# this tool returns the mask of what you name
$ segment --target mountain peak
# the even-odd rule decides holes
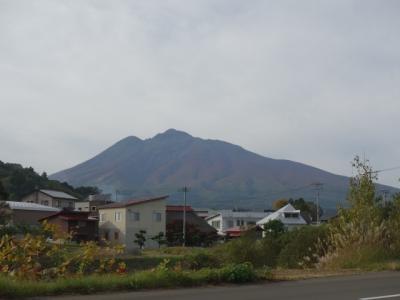
[[[166,137],[168,138],[172,137],[176,137],[181,138],[181,137],[190,138],[188,137],[192,138],[193,137],[189,134],[183,131],[181,131],[171,128],[162,133],[156,135],[154,138]]]

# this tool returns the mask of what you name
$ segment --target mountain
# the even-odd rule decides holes
[[[171,195],[172,202],[178,203],[182,201],[182,193],[178,190],[183,186],[190,186],[188,201],[193,206],[202,206],[214,208],[268,208],[275,199],[282,198],[294,198],[301,197],[311,200],[315,199],[316,192],[312,184],[316,182],[324,183],[323,189],[320,193],[320,203],[322,207],[332,208],[345,201],[349,182],[347,177],[337,175],[297,162],[267,158],[244,149],[236,145],[217,140],[205,140],[174,129],[170,129],[145,141],[133,136],[123,139],[93,158],[74,167],[51,175],[50,178],[69,183],[74,186],[89,185],[97,186],[107,192],[120,191],[117,198],[165,194]]]

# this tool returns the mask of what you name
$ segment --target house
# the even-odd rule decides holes
[[[186,246],[202,246],[210,244],[217,239],[217,230],[206,222],[204,219],[197,215],[195,211],[189,206],[168,205],[166,208],[166,236],[168,244],[172,246],[182,245],[183,232],[183,214],[186,209]]]
[[[100,238],[105,240],[113,244],[124,244],[127,251],[139,248],[135,242],[136,238],[135,234],[139,233],[142,230],[144,230],[146,239],[145,244],[145,248],[158,248],[158,243],[150,238],[158,235],[161,231],[165,237],[166,229],[166,200],[169,196],[164,196],[153,198],[126,200],[109,204],[99,207],[99,232]]]
[[[60,211],[61,209],[38,204],[26,202],[6,201],[12,212],[11,217],[11,224],[16,225],[40,226],[39,220],[54,214]]]
[[[102,206],[113,203],[113,201],[107,200],[90,200],[88,201],[79,201],[75,202],[75,211],[79,211],[90,212],[90,214],[91,216],[98,217],[98,209],[101,205]]]
[[[293,228],[305,225],[307,225],[307,223],[302,216],[300,210],[296,210],[291,204],[287,204],[287,205],[272,213],[267,216],[261,220],[257,222],[257,225],[262,226],[267,223],[273,220],[278,220],[282,222],[285,226],[289,230]]]
[[[265,217],[270,213],[266,212],[244,211],[220,210],[216,215],[206,218],[206,221],[217,230],[219,235],[225,236],[227,230],[235,227],[246,228],[251,226],[255,226],[257,222]]]
[[[84,241],[98,240],[98,220],[94,218],[90,217],[89,212],[80,212],[65,210],[63,210],[51,215],[43,218],[39,220],[41,222],[46,221],[50,224],[56,225],[61,232],[66,233],[72,233],[72,239],[79,242]]]
[[[24,196],[21,200],[21,202],[26,202],[35,203],[47,206],[59,208],[64,209],[69,209],[73,210],[75,203],[78,199],[70,194],[61,191],[42,189],[36,190],[30,194]]]
[[[213,216],[217,214],[217,211],[212,209],[206,208],[193,208],[193,211],[200,217],[204,219],[209,218],[207,217]]]

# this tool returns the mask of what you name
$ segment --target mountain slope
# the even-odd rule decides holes
[[[273,200],[284,197],[303,197],[313,200],[315,192],[310,185],[315,182],[324,182],[324,189],[321,195],[321,206],[326,207],[335,207],[337,203],[344,201],[348,186],[348,178],[332,174],[316,168],[299,163],[286,160],[277,160],[261,156],[246,150],[238,146],[218,140],[206,140],[193,137],[186,133],[171,129],[150,139],[142,140],[136,137],[127,137],[93,158],[72,168],[53,174],[51,178],[67,182],[75,186],[80,185],[95,185],[107,191],[120,190],[128,191],[129,196],[138,196],[154,194],[169,194],[173,200],[178,201],[182,197],[178,193],[178,188],[186,185],[191,188],[189,195],[190,203],[195,206],[224,207],[236,207],[257,208],[268,207]]]

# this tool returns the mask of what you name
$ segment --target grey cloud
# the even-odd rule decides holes
[[[398,117],[400,88],[399,1],[193,1],[20,1],[2,0],[0,4],[0,101],[2,115],[0,137],[4,144],[0,150],[0,159],[31,165],[41,171],[53,172],[85,160],[117,140],[131,134],[144,138],[171,127],[177,128],[205,138],[217,138],[233,142],[266,156],[296,160],[342,174],[351,175],[350,161],[355,153],[365,153],[378,169],[400,164],[398,157],[399,142],[395,130],[400,122]],[[396,172],[382,174],[382,182],[399,186]]]

